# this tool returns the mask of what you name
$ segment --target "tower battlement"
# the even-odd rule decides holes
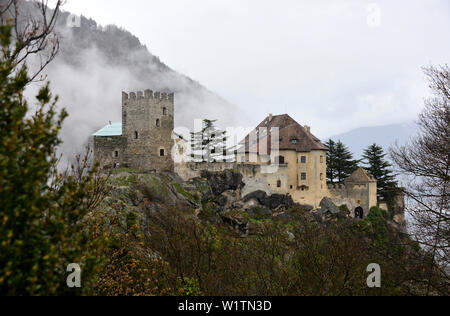
[[[143,91],[122,92],[122,116],[121,133],[117,133],[114,137],[96,137],[95,153],[96,157],[103,160],[105,165],[114,166],[124,166],[146,171],[173,171],[174,166],[171,157],[171,150],[173,145],[172,134],[174,127],[174,94],[155,92],[148,89]]]
[[[171,101],[172,105],[174,102],[174,93],[159,92],[148,89],[144,91],[131,92],[127,93],[126,92],[122,92],[122,102],[124,103],[130,100],[152,99],[155,100],[166,100]]]

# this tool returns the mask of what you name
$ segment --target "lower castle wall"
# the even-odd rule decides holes
[[[334,185],[329,185],[328,189],[330,197],[334,204],[338,206],[345,205],[347,206],[350,212],[350,217],[355,217],[355,209],[358,207],[362,207],[364,212],[364,217],[368,215],[371,208],[377,206],[376,183],[359,184],[349,183],[344,184]]]
[[[124,158],[124,153],[121,136],[112,136],[110,137],[94,137],[94,156],[95,160],[99,162],[102,168],[114,168],[115,165],[119,167],[122,163]],[[115,152],[119,155],[115,158]]]
[[[184,163],[184,164],[175,164],[175,171],[183,180],[187,181],[200,176],[202,171],[219,172],[227,170],[232,170],[242,174],[245,185],[242,191],[243,196],[258,190],[264,191],[269,195],[276,193],[285,194],[289,192],[288,181],[289,177],[288,168],[281,166],[272,170],[272,166],[264,166],[249,164],[223,163]],[[281,181],[281,187],[278,187],[278,181]]]
[[[242,191],[243,196],[258,190],[264,191],[270,195],[275,193],[282,194],[291,194],[295,202],[303,204],[309,204],[318,209],[322,198],[326,196],[330,198],[337,206],[346,205],[350,211],[350,216],[354,218],[356,207],[362,207],[364,211],[364,216],[367,216],[371,207],[376,206],[376,183],[361,184],[329,185],[325,192],[317,198],[316,195],[311,194],[315,192],[302,192],[292,195],[292,191],[289,186],[289,169],[282,165],[275,167],[250,164],[232,163],[184,163],[175,165],[175,171],[183,180],[187,181],[200,176],[202,171],[219,172],[227,170],[233,170],[242,174],[245,185]],[[281,187],[278,187],[279,181],[281,182]],[[277,168],[272,170],[270,168]]]

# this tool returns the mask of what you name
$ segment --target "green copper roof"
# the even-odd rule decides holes
[[[122,123],[113,123],[106,126],[100,130],[96,132],[93,136],[103,137],[112,136],[121,136],[122,134]]]

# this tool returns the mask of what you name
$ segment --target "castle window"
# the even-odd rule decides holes
[[[280,188],[281,188],[282,184],[282,183],[279,179],[277,182],[277,187]]]
[[[165,150],[164,149],[160,149],[160,156],[163,157],[165,156]]]
[[[119,152],[117,151],[114,152],[114,157],[117,158],[119,157]]]
[[[304,164],[305,164],[307,160],[306,156],[302,156],[301,159],[301,163]]]
[[[136,139],[140,138],[139,137],[139,134],[136,130],[134,133],[135,140]]]
[[[160,127],[161,125],[159,118],[158,120],[157,118],[156,123],[156,127]]]
[[[301,180],[303,181],[307,180],[307,174],[306,173],[302,173],[301,176]]]
[[[275,158],[275,163],[278,164],[285,164],[285,157],[281,156],[279,156]]]
[[[163,115],[167,115],[167,108],[164,107],[163,110]]]

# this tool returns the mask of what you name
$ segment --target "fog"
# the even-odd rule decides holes
[[[448,62],[450,43],[445,35],[450,27],[450,2],[446,0],[374,0],[283,0],[274,2],[269,0],[133,0],[126,2],[115,0],[69,0],[66,9],[92,17],[104,24],[113,23],[124,27],[140,38],[150,49],[170,66],[195,79],[239,107],[239,116],[243,118],[241,124],[255,126],[269,113],[280,114],[287,112],[300,123],[311,125],[315,133],[321,138],[342,133],[358,127],[400,123],[414,119],[423,106],[423,98],[429,93],[420,67]],[[379,9],[378,22],[376,14],[374,6]]]
[[[121,110],[122,92],[142,91],[148,89],[164,92],[175,92],[176,114],[176,126],[184,126],[189,129],[193,129],[194,120],[203,118],[218,119],[221,126],[233,126],[238,112],[234,106],[192,80],[172,70],[153,56],[129,34],[113,26],[106,27],[98,26],[90,30],[85,25],[81,28],[67,28],[64,23],[57,28],[61,41],[61,49],[57,57],[43,72],[47,77],[53,94],[59,96],[58,109],[65,108],[70,115],[64,123],[61,133],[62,144],[59,149],[67,159],[82,151],[89,141],[92,134],[111,122],[121,122]],[[31,101],[44,82],[32,84],[26,94]],[[31,69],[36,68],[32,61],[29,65]],[[61,19],[65,19],[66,13]],[[89,22],[83,20],[84,24]]]
[[[358,128],[408,122],[414,120],[423,107],[423,100],[429,93],[420,67],[448,62],[450,44],[442,34],[450,28],[450,3],[444,0],[420,1],[359,1],[347,0],[301,1],[285,0],[276,2],[265,0],[255,1],[157,0],[131,0],[125,3],[115,0],[69,0],[63,9],[90,17],[104,25],[112,23],[120,26],[137,36],[148,49],[172,69],[159,69],[161,64],[142,55],[142,50],[126,50],[128,44],[108,46],[115,39],[94,33],[91,44],[84,43],[71,54],[67,49],[47,70],[53,91],[61,97],[60,104],[68,108],[70,115],[63,132],[66,152],[79,147],[91,133],[111,121],[120,121],[120,91],[168,89],[176,92],[176,126],[191,126],[194,118],[218,119],[222,126],[255,126],[269,113],[277,114],[288,113],[301,124],[311,125],[313,133],[322,139]],[[74,40],[69,39],[74,30],[64,33],[65,40],[63,44],[80,42],[80,35]],[[114,50],[122,50],[120,57],[127,56],[126,62],[114,61]],[[178,73],[186,74],[200,83],[194,82]],[[198,88],[201,84],[209,89]]]

